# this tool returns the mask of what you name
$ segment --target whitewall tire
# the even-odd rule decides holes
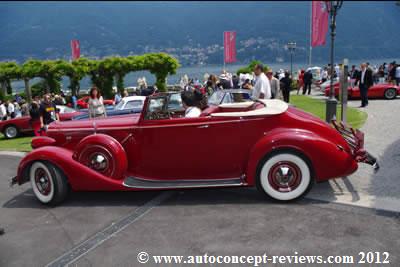
[[[293,153],[287,152],[280,152],[282,153],[275,154],[265,159],[261,163],[257,178],[257,187],[271,198],[281,201],[288,201],[296,199],[307,193],[310,189],[313,183],[312,173],[308,164],[303,158]]]
[[[67,180],[60,170],[53,165],[49,163],[40,161],[36,161],[31,164],[29,171],[29,177],[33,191],[36,197],[41,203],[50,205],[54,205],[59,203],[65,199],[67,195],[68,191],[68,185]]]

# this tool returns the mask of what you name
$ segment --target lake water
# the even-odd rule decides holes
[[[169,84],[178,84],[181,77],[185,74],[187,74],[189,78],[197,78],[202,80],[205,73],[220,75],[223,69],[223,64],[219,65],[209,65],[185,67],[182,67],[178,69],[176,74],[168,77],[166,82]],[[137,79],[140,77],[146,77],[147,83],[150,85],[154,84],[156,77],[147,71],[131,72],[125,78],[125,87],[137,86]],[[358,66],[362,62],[370,62],[371,65],[380,65],[384,62],[389,63],[393,61],[400,62],[400,59],[372,59],[368,60],[355,60],[353,61],[349,60],[349,66],[354,65]],[[290,70],[290,63],[285,62],[283,63],[273,63],[268,65],[274,72],[280,69]],[[229,72],[236,73],[237,69],[246,66],[243,64],[226,64],[225,69]],[[14,89],[18,92],[24,91],[24,83],[21,81],[17,81],[12,84]],[[90,77],[85,77],[81,82],[81,89],[88,89],[91,85]],[[303,68],[304,69],[308,67],[305,63],[293,62],[293,72]],[[65,77],[62,81],[63,90],[68,91],[69,79]],[[326,62],[320,62],[316,63],[313,63],[312,66],[323,66],[327,64]],[[36,78],[31,81],[31,84],[33,84],[41,79]]]

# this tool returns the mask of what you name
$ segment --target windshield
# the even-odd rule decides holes
[[[208,104],[215,105],[219,105],[221,102],[224,95],[224,92],[222,91],[217,91],[213,93],[208,100]]]
[[[180,93],[174,93],[176,94],[171,94],[169,100],[168,106],[168,110],[178,110],[183,109],[182,101]]]

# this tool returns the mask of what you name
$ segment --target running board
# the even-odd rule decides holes
[[[144,189],[161,189],[184,188],[192,188],[215,187],[243,186],[248,184],[241,178],[234,178],[214,180],[207,179],[201,180],[151,180],[134,177],[129,177],[124,180],[123,185],[127,187],[133,188]]]

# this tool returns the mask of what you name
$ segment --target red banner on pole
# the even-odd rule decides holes
[[[325,45],[326,41],[326,35],[328,31],[328,25],[329,13],[327,9],[327,1],[312,1],[312,40],[311,45],[314,46],[312,47]]]
[[[224,34],[224,63],[231,63],[236,62],[236,32],[234,31],[225,31]]]
[[[76,59],[80,58],[80,47],[79,40],[71,40],[72,59],[72,60],[76,60]]]

